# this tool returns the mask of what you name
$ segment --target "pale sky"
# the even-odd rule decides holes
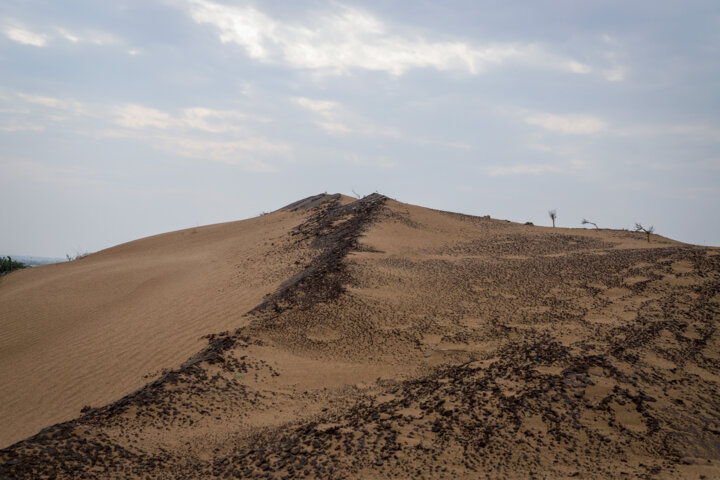
[[[523,1],[435,0],[302,1],[154,0],[3,0],[0,9],[0,254],[54,256],[95,251],[138,238],[177,229],[251,217],[319,192],[368,194],[377,191],[406,203],[549,226],[548,209],[558,209],[558,227],[580,227],[583,216],[607,228],[632,228],[636,222],[654,226],[660,234],[691,243],[720,246],[720,2],[702,1],[527,0]]]

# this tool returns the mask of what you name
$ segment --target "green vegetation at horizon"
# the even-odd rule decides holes
[[[0,275],[4,275],[11,272],[15,270],[23,269],[29,267],[24,263],[12,260],[13,259],[9,256],[5,257],[0,257]]]

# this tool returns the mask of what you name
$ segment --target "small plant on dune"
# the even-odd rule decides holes
[[[555,209],[551,209],[553,210],[549,210],[548,213],[551,219],[553,224],[553,229],[555,226],[555,222],[557,217],[557,213]]]
[[[66,254],[67,261],[71,261],[78,260],[82,258],[86,257],[91,254],[88,252],[76,252],[75,256],[68,254]]]
[[[9,256],[5,257],[0,257],[0,275],[4,275],[11,272],[15,270],[23,269],[29,266],[21,262],[15,261]]]
[[[640,223],[636,223],[635,226],[635,231],[637,232],[641,232],[647,234],[647,240],[649,244],[650,242],[650,237],[654,232],[654,227],[652,226],[648,228],[643,227]]]
[[[583,217],[581,224],[582,222],[582,225],[590,224],[594,226],[596,230],[600,230],[599,229],[596,223],[590,221],[584,218]]]

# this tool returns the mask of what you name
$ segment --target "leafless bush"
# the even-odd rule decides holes
[[[650,242],[650,237],[654,232],[654,227],[652,226],[648,228],[643,227],[640,223],[636,223],[635,226],[635,231],[638,232],[642,232],[647,234],[647,240],[649,244]]]
[[[81,259],[90,255],[90,252],[76,252],[76,254],[74,255],[66,254],[67,261],[72,261]]]
[[[581,224],[582,222],[582,225],[590,224],[594,226],[595,228],[599,230],[599,229],[596,223],[590,221],[584,218],[583,217]]]
[[[548,213],[551,219],[553,224],[553,229],[555,226],[555,222],[557,217],[557,213],[555,209],[551,209],[553,210],[549,210]]]

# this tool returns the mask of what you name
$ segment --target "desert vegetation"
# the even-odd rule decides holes
[[[0,257],[0,275],[4,275],[11,272],[15,270],[26,268],[29,266],[21,262],[15,261],[9,256],[5,257]]]
[[[78,260],[87,256],[90,255],[90,252],[76,252],[75,255],[67,254],[66,253],[66,257],[67,261],[71,261]]]
[[[548,211],[549,217],[551,218],[553,226],[553,229],[555,226],[555,222],[557,217],[557,213],[556,209],[553,209]]]
[[[599,230],[599,228],[597,224],[588,220],[584,218],[583,218],[581,223],[584,225],[590,224],[594,226],[596,230]]]
[[[650,237],[655,231],[653,225],[648,228],[643,227],[643,225],[639,223],[635,223],[635,231],[637,232],[641,232],[646,234],[648,243],[650,243]]]

